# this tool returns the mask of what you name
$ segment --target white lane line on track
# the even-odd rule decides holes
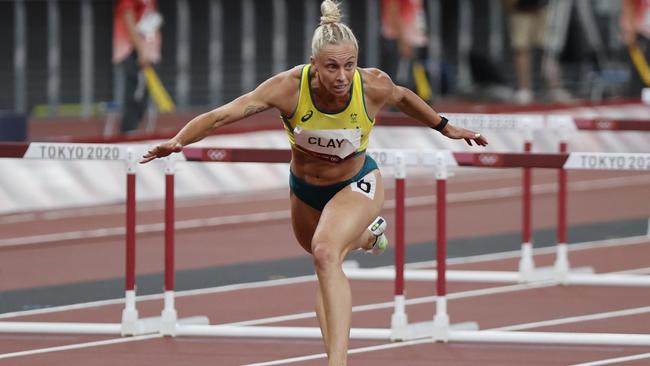
[[[520,284],[496,287],[452,293],[447,295],[448,301],[483,296],[495,295],[521,291],[532,290],[548,287],[557,286],[557,282],[537,282],[530,284]],[[308,312],[263,318],[230,323],[226,325],[259,325],[313,318],[317,315],[313,312]],[[569,323],[583,321],[602,319],[612,317],[633,315],[650,312],[650,307],[641,307],[643,308],[629,309],[606,313],[602,313],[578,317],[567,318]],[[395,306],[393,300],[388,302],[359,305],[351,307],[353,313],[377,310],[389,309]],[[438,296],[426,296],[412,299],[405,299],[405,305],[408,306],[426,304],[435,302]],[[536,323],[530,323],[522,324],[526,329],[536,327],[556,325],[564,323],[551,323],[559,320],[550,320],[548,324],[543,324],[536,326],[532,326]],[[650,272],[650,267],[633,270],[638,274]],[[491,330],[521,330],[519,329],[505,329],[497,328]],[[625,271],[627,274],[631,271]]]
[[[543,326],[548,326],[604,319],[623,316],[628,316],[642,314],[650,312],[650,307],[640,307],[642,308],[628,309],[573,317],[561,318],[538,322],[526,323],[504,327],[489,329],[487,330],[522,330],[536,328]],[[549,284],[539,283],[535,287],[522,285],[505,286],[494,289],[475,290],[458,293],[448,294],[448,299],[457,299],[490,294],[503,293],[517,290],[516,287],[526,287],[521,290],[536,288],[549,287],[556,284]],[[419,344],[432,343],[436,343],[428,338],[424,340],[419,340],[396,343],[390,343],[362,348],[350,349],[348,353],[352,354],[369,352],[393,348],[405,347]],[[312,360],[326,358],[326,354],[320,353],[265,362],[249,364],[242,366],[270,366],[297,363]],[[407,299],[407,305],[412,305],[416,303],[423,303],[436,301],[434,296],[415,299],[410,304]],[[618,272],[614,273],[646,273],[650,271],[650,267],[638,269]],[[385,304],[372,304],[365,306],[369,311],[372,307],[376,309],[385,308]],[[285,318],[278,321],[286,321],[291,319]],[[244,325],[245,322],[234,323],[235,324]],[[248,325],[253,325],[255,321],[251,321]],[[358,309],[362,307],[355,307],[359,311],[365,311]],[[263,324],[262,319],[257,324]]]
[[[11,358],[29,356],[46,353],[65,351],[103,346],[151,339],[158,338],[162,338],[163,336],[159,334],[153,334],[151,335],[147,335],[128,337],[105,340],[74,344],[52,347],[36,349],[24,351],[0,354],[0,359],[4,359]]]
[[[521,330],[553,325],[563,324],[625,316],[636,315],[650,312],[650,306],[641,308],[631,309],[586,315],[586,316],[562,318],[539,322],[527,323],[498,328],[494,328],[489,330]],[[32,355],[44,353],[70,350],[108,345],[133,341],[163,337],[157,334],[85,343],[3,354],[0,354],[0,359]],[[449,300],[504,293],[552,286],[556,283],[535,283],[537,284],[502,286],[502,287],[473,290],[457,293],[452,293],[447,296]],[[349,354],[361,353],[433,342],[427,339],[396,343],[391,343],[349,350]],[[260,324],[314,317],[316,313],[312,312],[279,317],[275,317],[244,322],[229,323],[228,325],[247,325]],[[267,366],[300,362],[310,360],[325,358],[327,354],[317,354],[246,365],[247,366]],[[394,302],[354,306],[353,312],[374,310],[392,307]],[[407,305],[420,304],[434,302],[437,296],[429,296],[406,301]],[[649,267],[624,272],[649,272]],[[306,276],[300,280],[308,279],[312,280],[314,276]],[[277,280],[280,282],[285,280]]]
[[[650,306],[621,310],[585,315],[554,319],[543,321],[520,324],[489,329],[495,331],[514,331],[535,328],[560,325],[581,322],[600,320],[613,318],[643,314],[650,312]]]
[[[73,231],[61,233],[46,234],[14,238],[0,239],[0,247],[9,247],[40,244],[70,240],[104,238],[125,235],[125,228],[121,226],[119,227],[105,228],[89,230]],[[210,227],[216,227],[226,225],[249,223],[255,223],[285,219],[290,218],[290,212],[286,210],[237,215],[175,221],[175,230],[181,230]],[[164,232],[165,227],[164,223],[156,223],[152,224],[144,224],[136,225],[136,233],[139,234]]]
[[[36,212],[30,212],[0,216],[0,224],[12,224],[24,222],[59,220],[69,218],[112,215],[117,214],[125,214],[124,201],[117,204],[108,204],[101,206],[70,208],[50,211]],[[175,206],[177,209],[190,207],[195,208],[207,206],[209,207],[219,204],[248,203],[253,202],[282,200],[286,199],[287,195],[286,191],[278,192],[274,190],[260,194],[255,191],[253,196],[249,195],[237,194],[230,196],[214,198],[209,198],[199,201],[195,198],[181,199],[176,199]],[[154,201],[137,202],[137,209],[138,213],[164,210],[164,202]]]
[[[624,362],[632,361],[636,361],[646,359],[650,359],[650,353],[644,353],[642,354],[633,355],[627,356],[614,358],[606,359],[584,363],[576,364],[571,366],[597,366],[617,364]]]
[[[0,248],[27,245],[37,245],[68,240],[95,239],[124,235],[126,229],[122,226],[117,227],[75,231],[0,239]],[[184,230],[237,224],[266,222],[291,218],[289,209],[265,212],[175,221],[175,230]],[[516,197],[521,196],[521,187],[507,187],[496,189],[482,190],[447,194],[447,202],[452,204],[483,201]],[[621,177],[577,182],[572,183],[569,187],[570,191],[576,192],[612,188],[619,188],[646,185],[650,183],[650,176]],[[422,196],[405,198],[406,207],[416,207],[432,205],[436,203],[435,194]],[[164,223],[136,225],[136,234],[153,233],[159,233],[164,231]],[[557,192],[557,183],[552,183],[532,185],[532,194],[548,194]],[[395,200],[385,200],[384,209],[390,209],[395,207]]]
[[[504,331],[509,331],[530,329],[545,326],[565,324],[618,317],[642,314],[650,312],[650,307],[642,307],[640,308],[592,314],[584,316],[562,318],[539,322],[527,323],[498,328],[484,329],[493,331],[497,330]],[[373,346],[350,349],[348,354],[352,354],[363,353],[394,348],[398,348],[421,344],[434,343],[436,342],[430,339],[424,339],[420,340],[382,344]],[[272,361],[242,365],[245,366],[269,366],[295,363],[324,358],[328,356],[324,353],[315,354],[276,360]],[[613,363],[650,358],[650,354],[639,355],[620,358],[621,361],[617,361]],[[605,365],[609,363],[588,363],[573,366],[590,366]],[[620,359],[611,359],[615,361]]]
[[[489,330],[522,330],[547,326],[565,324],[618,317],[642,314],[650,312],[650,307],[642,307],[640,308],[630,309],[572,317],[562,318],[538,322],[527,323],[491,329]],[[163,337],[160,335],[148,335],[129,338],[122,338],[110,340],[47,348],[4,354],[0,354],[0,359],[14,357],[27,356],[44,353],[102,346],[132,341]],[[447,296],[449,300],[504,293],[553,286],[555,283],[536,283],[538,284],[504,286],[496,288],[473,290],[457,293],[452,293]],[[229,323],[226,325],[250,325],[270,323],[316,317],[314,312],[275,317],[241,322]],[[427,339],[397,343],[391,343],[349,350],[349,354],[361,353],[433,342]],[[292,363],[324,358],[327,354],[317,354],[247,365],[248,366],[267,366]],[[363,305],[353,307],[353,312],[357,312],[389,308],[393,306],[393,301],[384,303]],[[430,303],[435,301],[436,296],[430,296],[405,301],[407,305]],[[644,268],[625,272],[648,272],[650,268]],[[313,276],[305,276],[311,279]]]
[[[269,280],[199,289],[179,291],[175,293],[176,297],[203,295],[250,289],[288,285],[308,282],[317,280],[315,275],[309,275],[292,278]],[[4,319],[23,316],[28,316],[83,309],[120,304],[124,304],[124,298],[106,300],[77,304],[30,310],[20,311],[0,314],[0,319]],[[631,237],[569,244],[569,252],[603,247],[614,247],[645,244],[650,240],[647,236],[637,236]],[[447,261],[448,265],[476,263],[502,259],[515,258],[521,254],[519,250],[490,254],[484,254],[466,257],[452,258]],[[406,264],[407,268],[419,268],[435,266],[436,261],[423,262]],[[153,294],[137,296],[137,301],[158,300],[163,298],[163,294]],[[555,252],[555,247],[533,249],[535,255]],[[633,273],[642,274],[648,272],[650,268],[645,268],[622,271],[617,273]],[[381,268],[392,268],[392,266],[386,266]],[[415,298],[407,301],[415,301]]]
[[[535,289],[545,287],[556,285],[556,283],[544,282],[545,283],[525,284],[521,284],[495,287],[483,289],[463,291],[464,292],[451,293],[446,296],[449,301],[459,299],[498,294]],[[316,316],[315,312],[308,312],[265,318],[229,323],[226,325],[257,325],[281,322],[312,318]],[[393,300],[381,303],[368,304],[353,306],[352,310],[353,313],[377,310],[389,309],[395,306]],[[426,296],[424,297],[415,298],[405,300],[405,306],[416,305],[436,302],[437,296]]]
[[[415,345],[431,343],[435,343],[429,339],[424,339],[422,340],[417,340],[384,344],[357,348],[348,350],[348,354],[355,354],[387,349],[398,348]],[[319,354],[315,354],[272,361],[266,362],[247,364],[241,366],[269,366],[302,362],[312,360],[326,358],[327,356],[324,352]]]

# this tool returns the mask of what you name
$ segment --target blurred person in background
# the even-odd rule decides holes
[[[415,92],[425,101],[431,102],[432,94],[430,82],[426,72],[427,56],[427,42],[426,15],[423,7],[422,0],[381,0],[381,25],[382,36],[381,59],[381,68],[397,83],[408,87]]]
[[[514,101],[519,104],[528,104],[534,100],[532,71],[534,62],[533,57],[533,50],[543,50],[547,34],[548,0],[504,0],[504,9],[509,17],[510,42],[514,52],[515,69],[517,89],[514,95]],[[570,94],[561,87],[561,77],[559,65],[555,54],[546,54],[542,63],[543,69],[543,77],[548,87],[548,100],[555,102],[563,102],[571,99]]]
[[[161,58],[161,38],[159,29],[162,23],[162,18],[157,9],[156,0],[116,0],[113,17],[113,62],[116,66],[116,88],[122,115],[120,130],[123,134],[131,132],[137,129],[147,107],[149,99],[146,83],[142,69],[153,65],[159,62]]]
[[[647,60],[650,55],[650,0],[623,0],[622,3],[620,22],[621,34],[624,43],[630,53],[630,78],[627,92],[632,96],[639,96],[643,87],[650,87],[648,83],[650,76],[647,67],[642,66],[644,62],[647,66]]]

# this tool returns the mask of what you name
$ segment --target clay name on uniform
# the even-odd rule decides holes
[[[312,145],[316,145],[321,147],[332,148],[340,148],[345,139],[329,139],[317,137],[309,137],[308,139],[308,143]]]

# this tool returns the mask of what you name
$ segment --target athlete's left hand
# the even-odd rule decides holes
[[[484,146],[488,145],[486,138],[480,133],[463,128],[457,127],[450,124],[446,125],[442,132],[446,137],[453,139],[463,139],[472,147],[472,140],[479,146]]]
[[[159,158],[165,157],[173,153],[181,152],[183,147],[180,143],[172,139],[172,140],[162,143],[150,149],[147,153],[143,155],[139,163],[143,164],[153,160]]]

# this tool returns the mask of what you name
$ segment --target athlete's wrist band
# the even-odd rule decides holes
[[[441,121],[437,125],[433,127],[434,129],[440,132],[445,128],[448,123],[448,119],[444,117],[441,116]]]

